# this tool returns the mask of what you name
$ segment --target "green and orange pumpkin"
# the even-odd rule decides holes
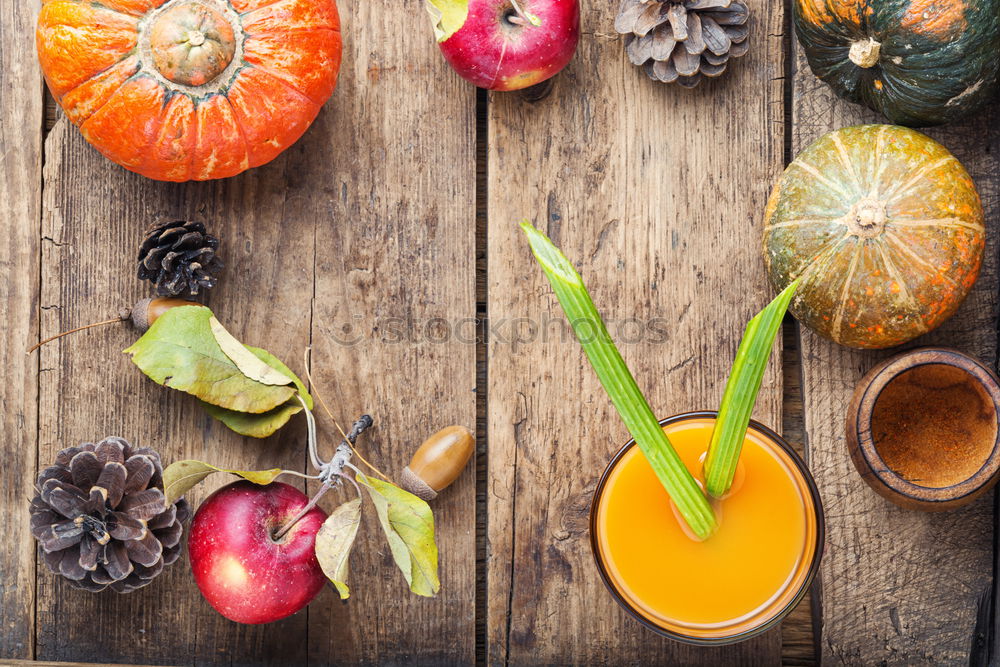
[[[813,72],[840,96],[880,112],[893,123],[917,127],[950,122],[978,109],[991,100],[997,91],[1000,74],[1000,0],[793,0],[793,17],[796,33]]]
[[[43,0],[36,31],[36,43],[42,69],[51,91],[71,121],[80,127],[83,136],[105,156],[129,169],[154,179],[174,181],[201,180],[228,177],[270,161],[304,134],[335,88],[341,60],[340,22],[335,0]]]
[[[772,192],[765,213],[763,252],[770,280],[779,291],[796,279],[802,279],[790,309],[797,320],[836,342],[857,348],[883,348],[899,345],[939,326],[956,311],[978,276],[985,242],[983,209],[973,181],[962,165],[945,147],[915,130],[889,125],[866,125],[845,128],[826,134],[809,146],[789,165]]]

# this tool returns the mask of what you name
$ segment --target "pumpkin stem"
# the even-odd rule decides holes
[[[852,43],[849,51],[849,59],[856,65],[865,69],[873,67],[879,60],[881,44],[870,37],[864,40],[856,41]]]
[[[846,223],[850,233],[860,238],[876,238],[883,233],[887,219],[885,203],[872,199],[865,198],[860,200],[853,205],[848,215]]]

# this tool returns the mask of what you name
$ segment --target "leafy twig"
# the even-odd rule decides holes
[[[391,479],[372,464],[366,460],[364,456],[353,446],[355,439],[351,439],[344,431],[334,416],[317,389],[316,384],[312,378],[310,370],[311,354],[311,347],[306,347],[304,354],[304,366],[306,378],[309,383],[312,394],[317,400],[323,409],[327,416],[333,423],[341,434],[345,441],[347,441],[354,455],[366,466],[385,480],[391,483]]]
[[[306,506],[273,535],[273,539],[279,540],[318,503],[319,499],[331,488],[339,483],[342,478],[354,483],[352,479],[343,473],[345,466],[357,471],[349,462],[354,450],[352,445],[363,432],[372,426],[374,420],[368,415],[363,415],[355,421],[350,432],[345,437],[330,460],[325,462],[319,457],[317,443],[315,419],[302,397],[297,395],[307,417],[307,447],[312,464],[319,470],[318,478],[322,481],[322,485]]]

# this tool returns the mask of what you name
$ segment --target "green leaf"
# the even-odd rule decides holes
[[[736,355],[725,389],[704,465],[706,488],[713,497],[722,497],[729,489],[734,478],[739,458],[751,416],[774,343],[785,314],[799,284],[797,279],[787,287],[748,323]]]
[[[241,435],[257,438],[268,437],[285,425],[291,417],[302,411],[302,406],[294,396],[290,401],[267,412],[257,414],[232,411],[202,401],[202,406],[208,414]],[[244,347],[266,364],[290,378],[309,409],[313,409],[313,400],[302,381],[278,359],[265,350],[249,346]]]
[[[315,551],[317,559],[324,573],[338,591],[342,600],[350,598],[350,590],[346,583],[349,557],[360,525],[361,509],[361,498],[356,498],[340,506],[330,514],[317,533],[315,540]]]
[[[163,472],[164,495],[168,506],[172,504],[182,497],[192,488],[210,475],[219,472],[234,474],[255,484],[262,485],[270,484],[279,475],[286,471],[279,469],[273,469],[261,471],[247,471],[223,469],[198,460],[183,460],[171,464]]]
[[[284,386],[292,383],[292,379],[269,365],[245,346],[228,332],[222,324],[213,315],[209,319],[210,328],[218,344],[225,354],[239,369],[246,377],[266,385]]]
[[[212,312],[204,306],[180,306],[168,310],[160,316],[143,336],[125,351],[145,374],[157,383],[191,394],[208,403],[239,412],[264,413],[288,401],[296,393],[293,387],[266,385],[246,377],[220,347],[211,329]]]
[[[431,17],[435,35],[438,42],[444,42],[463,26],[467,18],[469,10],[469,0],[425,0],[425,7]]]
[[[305,385],[299,377],[294,373],[280,360],[266,350],[252,346],[246,345],[246,349],[253,353],[259,359],[280,373],[290,378],[296,389],[298,394],[304,399],[308,408],[312,410],[314,406],[313,400]],[[294,404],[299,405],[296,399]]]
[[[302,406],[296,402],[289,402],[264,413],[251,413],[239,412],[218,407],[202,401],[202,408],[212,417],[223,423],[227,427],[240,435],[261,439],[270,436],[287,424],[291,417],[302,411]]]
[[[365,486],[373,500],[380,522],[385,533],[395,562],[404,575],[412,593],[432,598],[440,589],[438,574],[438,552],[434,537],[434,522],[432,510],[426,502],[414,495],[389,483],[357,473],[357,480]]]
[[[640,449],[694,534],[703,539],[711,535],[717,524],[715,515],[707,499],[669,441],[610,336],[578,272],[558,248],[546,237],[526,221],[521,224],[537,260],[542,267],[584,351],[620,416]]]

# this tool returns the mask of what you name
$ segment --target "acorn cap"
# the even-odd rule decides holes
[[[146,332],[158,318],[171,308],[183,306],[197,306],[202,304],[193,301],[177,298],[157,297],[159,298],[145,298],[136,303],[132,310],[120,318],[124,320],[128,319],[139,332]]]
[[[129,317],[124,319],[130,319],[131,323],[138,331],[143,332],[147,331],[152,323],[149,320],[149,309],[152,299],[147,297],[137,302],[131,311]]]
[[[402,472],[400,480],[402,488],[422,499],[426,501],[431,501],[439,494],[418,476],[407,466]]]

